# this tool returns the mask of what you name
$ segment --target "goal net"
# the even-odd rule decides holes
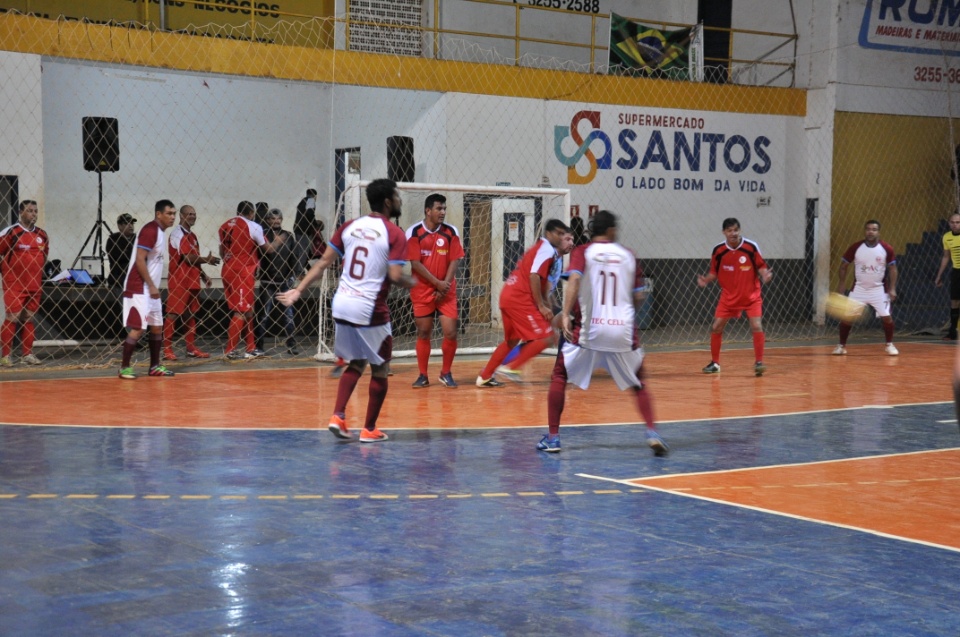
[[[432,192],[446,196],[447,213],[444,222],[457,229],[466,254],[457,269],[457,295],[459,316],[458,353],[490,353],[502,338],[498,298],[503,284],[522,256],[541,236],[543,227],[549,219],[559,219],[570,225],[570,193],[568,189],[448,184],[408,183],[398,183],[403,203],[399,224],[405,231],[423,218],[425,200]],[[388,298],[393,329],[395,357],[414,356],[416,333],[409,293],[402,288],[393,287]],[[339,270],[322,278],[320,286],[318,361],[333,358],[333,335],[330,302],[339,282]],[[365,190],[370,181],[358,181],[344,190],[336,210],[336,224],[370,213]],[[440,324],[435,320],[433,344],[439,345]],[[441,349],[437,348],[430,353],[439,355]],[[573,227],[583,227],[574,221]]]

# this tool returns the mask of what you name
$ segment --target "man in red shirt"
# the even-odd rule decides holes
[[[170,361],[178,360],[172,346],[178,317],[183,317],[186,328],[185,340],[188,357],[209,358],[209,354],[198,349],[195,344],[196,332],[196,315],[200,308],[199,295],[202,281],[209,289],[211,281],[201,268],[203,264],[216,265],[220,264],[220,259],[212,254],[201,256],[197,237],[192,228],[196,222],[196,212],[193,206],[185,205],[180,208],[180,223],[171,233],[168,243],[169,266],[168,275],[168,293],[164,331],[163,359]]]
[[[494,377],[495,373],[505,378],[516,381],[521,380],[519,368],[556,340],[556,336],[551,324],[554,314],[545,292],[548,288],[548,279],[555,261],[561,258],[558,251],[570,229],[559,219],[551,219],[546,224],[543,236],[533,247],[524,254],[516,268],[505,282],[499,301],[505,340],[499,344],[476,380],[476,385],[480,387],[495,387],[503,385]],[[524,342],[515,358],[507,365],[501,364],[520,341]]]
[[[228,337],[225,354],[228,359],[246,359],[261,356],[265,353],[256,349],[254,327],[255,274],[258,266],[260,251],[273,252],[275,247],[285,240],[285,236],[277,236],[273,243],[267,244],[262,226],[254,221],[255,207],[250,201],[241,201],[237,209],[237,215],[220,226],[219,233],[220,244],[219,249],[223,264],[221,276],[223,281],[225,298],[229,310],[233,312],[228,329]],[[240,341],[241,333],[245,334],[246,352],[236,349]]]
[[[458,308],[455,278],[457,267],[464,254],[458,231],[454,226],[444,223],[446,212],[446,197],[435,193],[428,196],[425,201],[424,219],[406,230],[408,257],[417,282],[410,292],[414,318],[417,329],[416,351],[420,375],[413,384],[414,388],[429,387],[428,366],[435,315],[439,315],[439,319],[443,333],[441,370],[439,379],[442,384],[451,388],[458,387],[450,372],[457,345]]]
[[[49,251],[48,237],[44,230],[37,227],[38,209],[36,201],[26,200],[19,204],[19,223],[0,231],[0,270],[2,277],[6,317],[0,329],[0,366],[12,366],[11,355],[12,345],[18,326],[21,326],[22,358],[23,363],[37,365],[41,362],[32,352],[35,335],[34,315],[39,308],[42,291],[43,270]]]
[[[765,338],[761,321],[762,314],[761,281],[766,285],[772,278],[772,272],[764,260],[756,243],[741,236],[739,221],[735,218],[728,218],[723,221],[722,228],[726,240],[715,247],[711,255],[710,270],[706,275],[698,275],[697,282],[701,288],[716,280],[722,290],[711,329],[711,362],[701,370],[709,374],[720,372],[719,360],[724,328],[730,319],[739,317],[746,312],[753,335],[753,343],[755,355],[755,376],[761,376],[766,370],[763,360]]]

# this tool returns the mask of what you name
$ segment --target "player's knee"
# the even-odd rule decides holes
[[[386,362],[379,365],[375,365],[371,364],[371,375],[376,378],[385,379],[389,376],[389,362]]]

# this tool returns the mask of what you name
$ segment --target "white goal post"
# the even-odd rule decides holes
[[[448,199],[445,222],[457,228],[466,254],[458,269],[457,290],[460,317],[458,354],[489,354],[501,339],[498,299],[501,287],[519,257],[541,236],[543,224],[555,217],[569,224],[571,217],[570,190],[557,188],[404,182],[398,184],[403,203],[399,225],[405,230],[422,219],[425,199],[430,193],[440,193]],[[390,295],[391,317],[394,335],[394,358],[415,356],[415,332],[408,291],[394,287]],[[327,271],[321,281],[319,295],[319,335],[316,360],[333,360],[333,327],[330,312],[330,302],[338,284],[338,271]],[[365,193],[370,181],[358,181],[345,188],[328,228],[370,212]],[[433,341],[432,356],[440,355],[437,320]]]

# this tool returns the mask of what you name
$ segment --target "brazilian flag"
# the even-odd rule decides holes
[[[637,75],[675,79],[689,79],[689,50],[693,27],[672,31],[664,31],[649,27],[611,12],[610,23],[609,74]]]

